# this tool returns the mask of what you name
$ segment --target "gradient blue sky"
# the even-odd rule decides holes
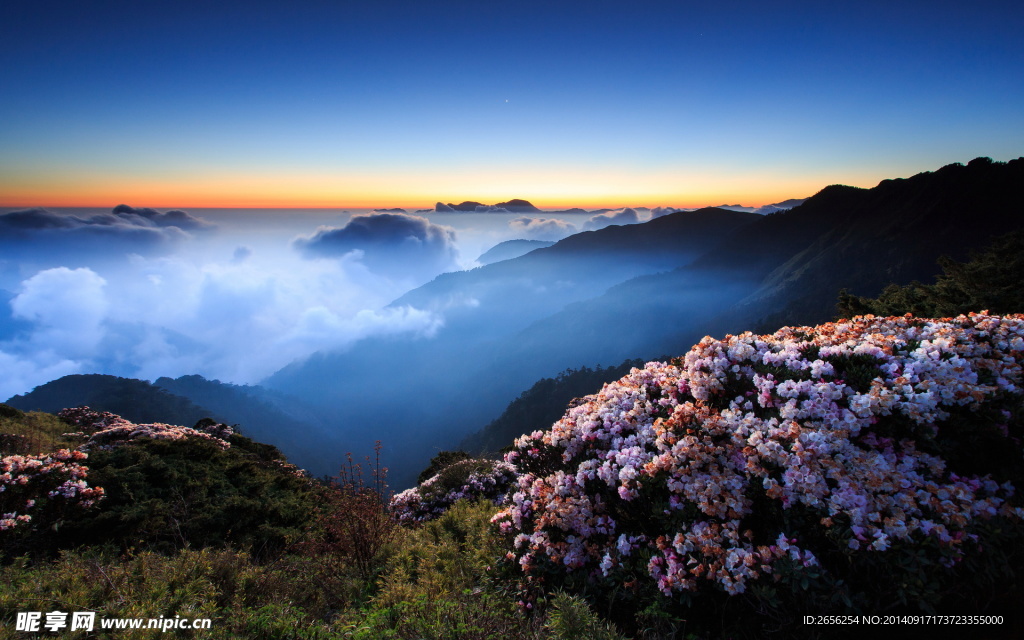
[[[439,200],[526,198],[541,206],[762,204],[789,197],[803,197],[835,181],[864,186],[984,155],[1003,161],[1024,153],[1024,2],[1007,2],[565,2],[394,2],[258,2],[3,0],[0,11],[0,206],[112,206],[120,202],[156,207],[245,206],[428,206]]]

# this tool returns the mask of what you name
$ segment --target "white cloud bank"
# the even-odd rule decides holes
[[[107,282],[88,268],[70,269],[62,267],[40,272],[24,282],[22,292],[11,301],[12,315],[16,318],[33,323],[36,327],[31,339],[39,350],[52,350],[71,358],[89,357],[93,355],[103,336],[102,323],[109,311],[104,289]]]
[[[429,338],[444,324],[440,314],[409,308],[392,309],[385,306],[407,290],[408,284],[370,270],[358,249],[333,260],[305,260],[287,245],[287,237],[276,237],[276,247],[269,241],[242,245],[234,238],[168,256],[131,256],[95,267],[43,269],[8,285],[7,318],[0,318],[7,330],[0,337],[0,364],[6,372],[0,380],[0,401],[61,376],[74,373],[104,373],[145,379],[192,374],[238,383],[255,383],[294,361],[326,349],[344,349],[366,336],[400,333]]]
[[[619,225],[634,224],[640,222],[640,217],[635,209],[627,207],[623,209],[604,213],[593,216],[586,221],[583,226],[583,230],[595,230],[607,227],[613,225]]]
[[[556,241],[562,239],[576,232],[576,227],[570,223],[556,218],[538,218],[523,216],[509,221],[508,225],[518,239]]]
[[[342,227],[321,226],[312,236],[300,236],[293,241],[293,246],[304,256],[310,258],[341,257],[359,251],[358,259],[373,271],[387,276],[425,281],[444,271],[458,267],[458,255],[455,232],[450,228],[435,224],[424,217],[409,214],[376,212],[354,216]]]

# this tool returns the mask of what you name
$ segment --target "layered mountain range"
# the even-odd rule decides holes
[[[940,255],[961,259],[996,236],[1024,225],[1018,185],[1024,184],[1024,159],[1002,164],[981,159],[904,179],[888,180],[871,189],[831,185],[791,210],[764,216],[715,208],[671,214],[646,223],[577,234],[548,247],[469,271],[444,274],[392,303],[443,313],[446,324],[433,339],[380,338],[363,341],[346,353],[319,354],[279,371],[265,385],[309,400],[331,411],[352,437],[381,438],[392,448],[401,441],[411,468],[490,418],[534,381],[572,367],[681,354],[706,334],[720,336],[750,329],[773,330],[783,324],[813,324],[832,319],[838,292],[844,288],[860,295],[875,295],[888,283],[932,279]]]
[[[286,449],[285,440],[310,440],[323,450],[370,452],[374,440],[382,440],[395,487],[407,486],[438,450],[451,447],[489,421],[533,382],[571,368],[682,354],[707,333],[718,337],[747,330],[772,331],[785,324],[815,324],[832,319],[840,288],[862,296],[875,296],[888,284],[933,279],[940,255],[961,259],[999,235],[1024,226],[1019,186],[1024,184],[1024,158],[1000,164],[983,158],[903,179],[887,180],[870,189],[831,185],[795,207],[766,215],[716,208],[670,214],[644,223],[576,234],[554,244],[468,271],[447,273],[393,301],[392,306],[430,310],[444,318],[444,325],[433,337],[393,336],[364,339],[344,352],[323,352],[282,369],[249,394],[275,394],[303,410],[285,434],[259,436]],[[331,472],[298,456],[294,461],[319,473]],[[199,392],[182,383],[177,391],[190,398]]]

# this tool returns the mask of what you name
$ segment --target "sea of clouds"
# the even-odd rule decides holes
[[[401,333],[430,338],[445,323],[440,311],[388,306],[392,300],[444,272],[477,266],[476,257],[498,242],[518,238],[552,240],[614,224],[633,224],[674,210],[623,209],[586,214],[436,213],[411,214],[400,210],[349,212],[335,211],[158,210],[121,205],[109,210],[32,208],[0,211],[0,361],[7,374],[0,382],[0,400],[72,373],[103,373],[146,379],[193,374],[235,383],[255,383],[284,366],[322,350],[342,350],[364,337]]]

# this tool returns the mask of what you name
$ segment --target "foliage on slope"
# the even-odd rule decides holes
[[[590,393],[603,384],[620,378],[632,368],[643,364],[642,360],[628,360],[616,366],[569,369],[552,378],[544,378],[536,382],[508,405],[501,415],[479,431],[465,438],[461,444],[461,448],[480,454],[492,454],[508,446],[516,437],[540,428],[545,428],[559,418],[572,400]]]
[[[68,425],[53,414],[34,411],[25,412],[0,402],[0,455],[17,454],[32,454],[55,451],[62,448],[72,449],[79,445],[79,439],[63,435],[69,431]]]
[[[0,507],[11,501],[24,511],[3,519],[0,535],[5,560],[0,568],[0,628],[13,628],[18,614],[28,611],[93,611],[101,619],[210,619],[213,625],[202,634],[211,638],[261,637],[312,640],[335,637],[378,638],[524,639],[596,637],[619,638],[582,600],[567,595],[555,600],[549,616],[523,617],[514,595],[492,572],[505,542],[490,523],[494,503],[460,501],[435,521],[416,528],[399,528],[385,505],[383,484],[363,485],[359,466],[350,463],[335,482],[313,482],[285,463],[276,449],[236,435],[225,425],[202,420],[194,429],[159,423],[138,425],[111,413],[78,408],[62,412],[63,417],[25,413],[0,405],[4,429],[27,433],[16,445],[54,441],[83,443],[90,452],[68,451],[33,456],[5,455]],[[152,630],[118,631],[118,638],[151,638]],[[56,489],[56,495],[26,505],[25,495],[45,496]],[[374,479],[383,481],[383,469],[373,464]],[[95,636],[63,630],[68,638]],[[38,427],[47,433],[44,439],[31,432]]]
[[[83,452],[61,449],[53,452],[35,455],[12,454],[0,459],[0,542],[2,546],[2,558],[16,554],[37,552],[55,544],[56,531],[61,525],[93,507],[105,497],[103,488],[88,485],[89,469],[82,463],[89,456]]]
[[[501,504],[518,475],[516,467],[506,462],[465,457],[455,460],[423,480],[419,484],[392,497],[390,507],[396,518],[403,523],[425,522],[441,516],[456,503],[462,500],[487,500],[496,505]]]
[[[159,423],[135,424],[114,414],[79,408],[62,412],[62,422],[32,414],[5,419],[5,430],[20,422],[20,431],[30,434],[37,423],[50,433],[63,426],[62,442],[72,441],[78,448],[28,456],[16,452],[3,458],[5,473],[0,476],[7,490],[0,494],[15,519],[26,510],[7,505],[11,501],[33,502],[33,510],[46,512],[60,478],[66,477],[66,498],[89,503],[70,516],[66,508],[31,525],[36,534],[17,544],[4,544],[4,558],[23,552],[43,557],[61,548],[85,545],[111,545],[120,549],[150,549],[167,552],[187,547],[199,548],[231,545],[265,555],[279,552],[287,539],[302,530],[315,504],[317,487],[295,467],[284,462],[279,450],[233,433],[230,427],[205,419],[192,428]],[[39,436],[24,435],[25,441],[43,441]],[[98,491],[103,499],[85,494]]]
[[[213,624],[201,636],[210,639],[259,638],[314,640],[343,637],[361,640],[439,638],[454,640],[578,640],[582,638],[622,640],[582,599],[565,594],[554,597],[547,614],[525,616],[494,570],[494,558],[502,552],[504,542],[489,523],[494,510],[492,504],[463,502],[435,521],[414,529],[398,529],[396,539],[376,558],[374,578],[367,580],[358,575],[348,557],[335,551],[309,555],[288,552],[271,562],[255,562],[252,555],[229,549],[184,549],[170,555],[142,552],[119,556],[91,551],[66,554],[54,562],[34,565],[21,560],[0,568],[0,627],[12,629],[17,612],[87,610],[96,612],[98,618],[210,618]],[[120,631],[117,638],[152,638],[152,630]],[[96,636],[64,630],[63,637],[79,638]]]
[[[943,273],[937,276],[934,284],[923,284],[916,281],[904,286],[892,284],[885,288],[877,298],[856,297],[845,290],[840,292],[838,307],[839,317],[846,318],[868,314],[887,316],[909,313],[922,317],[950,317],[971,312],[987,311],[995,314],[1024,313],[1024,231],[1019,230],[998,238],[983,251],[975,253],[967,263],[961,263],[944,256],[938,260]]]

